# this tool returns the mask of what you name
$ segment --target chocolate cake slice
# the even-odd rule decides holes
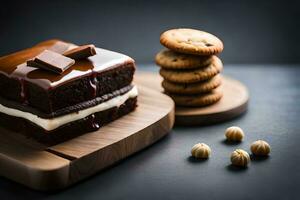
[[[82,58],[86,53],[76,57],[76,53],[77,49],[85,49],[87,47],[81,48],[76,45],[57,40],[50,40],[38,44],[32,47],[6,56],[0,57],[0,126],[8,128],[34,138],[41,142],[49,144],[54,144],[87,132],[96,130],[103,125],[116,119],[130,112],[136,107],[137,101],[137,88],[132,83],[135,67],[134,60],[126,55],[99,48],[95,48],[92,52],[91,56],[87,58]],[[66,56],[71,52],[72,58],[81,58],[76,60],[74,64],[64,71],[60,71],[60,74],[41,68],[33,67],[27,64],[44,52],[50,55],[52,51],[54,55],[60,54],[63,56],[54,56],[58,58]],[[58,62],[52,60],[52,64]]]

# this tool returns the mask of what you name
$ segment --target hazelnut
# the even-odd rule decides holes
[[[231,156],[231,160],[232,164],[236,166],[245,167],[249,164],[250,160],[250,158],[249,154],[245,151],[241,149],[236,149],[236,150],[232,152]]]
[[[258,140],[252,143],[250,148],[252,153],[255,155],[262,156],[267,156],[270,152],[270,145],[266,142],[262,140]]]
[[[208,158],[210,156],[211,152],[211,150],[209,146],[204,143],[197,143],[199,144],[195,144],[192,148],[191,152],[192,156],[194,156],[196,158]]]
[[[238,142],[242,141],[243,137],[244,137],[244,133],[242,129],[236,126],[232,126],[232,127],[227,128],[225,132],[226,139],[229,141],[233,141]]]

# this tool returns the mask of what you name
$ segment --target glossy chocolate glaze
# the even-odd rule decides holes
[[[26,61],[36,56],[46,49],[54,51],[61,54],[70,49],[77,47],[76,45],[69,43],[64,42],[57,40],[50,40],[41,43],[31,48],[6,56],[0,58],[0,73],[1,73],[11,78],[19,79],[23,89],[25,87],[26,81],[31,82],[45,89],[51,90],[51,89],[68,82],[72,80],[78,79],[84,76],[91,76],[91,87],[94,87],[93,81],[95,74],[100,73],[109,69],[122,65],[130,63],[134,63],[133,59],[125,55],[100,48],[96,48],[97,54],[87,59],[76,61],[76,63],[62,74],[60,75],[44,70],[31,67],[26,65]],[[26,96],[25,92],[23,96]]]

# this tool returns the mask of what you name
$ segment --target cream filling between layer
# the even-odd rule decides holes
[[[136,86],[134,86],[131,90],[124,94],[113,98],[107,101],[92,107],[72,113],[61,116],[54,118],[49,119],[41,118],[38,116],[28,112],[24,112],[19,110],[7,107],[0,104],[0,112],[11,116],[23,118],[28,120],[48,131],[54,130],[55,129],[63,125],[77,120],[82,119],[92,114],[106,110],[114,107],[118,107],[124,103],[127,99],[136,97],[138,95],[138,91]]]

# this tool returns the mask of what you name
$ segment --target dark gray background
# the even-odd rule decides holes
[[[162,48],[159,43],[159,34],[165,30],[178,27],[190,27],[205,30],[218,36],[224,41],[225,49],[221,56],[225,63],[299,63],[300,59],[299,47],[300,43],[300,22],[299,1],[284,0],[286,1],[270,0],[263,1],[255,0],[213,0],[194,0],[156,1],[158,0],[106,1],[86,0],[78,1],[66,0],[62,1],[54,0],[33,1],[29,0],[23,1],[1,1],[0,12],[0,55],[30,46],[40,41],[52,38],[59,38],[80,44],[93,43],[101,47],[125,53],[136,59],[138,63],[152,62],[155,53]]]
[[[157,70],[152,64],[148,69],[143,63],[153,62],[154,54],[162,48],[159,43],[159,36],[162,31],[175,27],[191,27],[205,30],[215,34],[224,41],[225,49],[221,56],[225,64],[224,73],[242,81],[249,88],[251,99],[248,112],[238,119],[213,126],[186,128],[176,126],[169,135],[158,143],[85,181],[63,191],[53,194],[45,194],[31,190],[6,179],[0,177],[0,199],[140,199],[299,199],[300,177],[300,156],[299,151],[300,131],[299,120],[300,108],[299,104],[300,94],[300,70],[299,66],[300,56],[298,49],[300,44],[299,33],[299,3],[295,1],[235,1],[229,0],[217,1],[89,1],[65,1],[1,1],[0,12],[0,55],[30,46],[40,41],[51,38],[59,38],[80,44],[93,43],[98,46],[125,53],[136,59],[141,70]],[[243,170],[231,167],[229,159],[230,152],[237,148],[248,150],[251,142],[258,139],[268,140],[272,148],[271,156],[266,159],[254,159],[249,167]],[[246,133],[246,140],[240,144],[230,145],[224,143],[223,132],[230,125],[242,126]],[[190,158],[189,149],[197,142],[204,142],[210,145],[213,151],[211,159],[205,161],[196,161]],[[232,65],[232,63],[247,63],[243,65]]]

